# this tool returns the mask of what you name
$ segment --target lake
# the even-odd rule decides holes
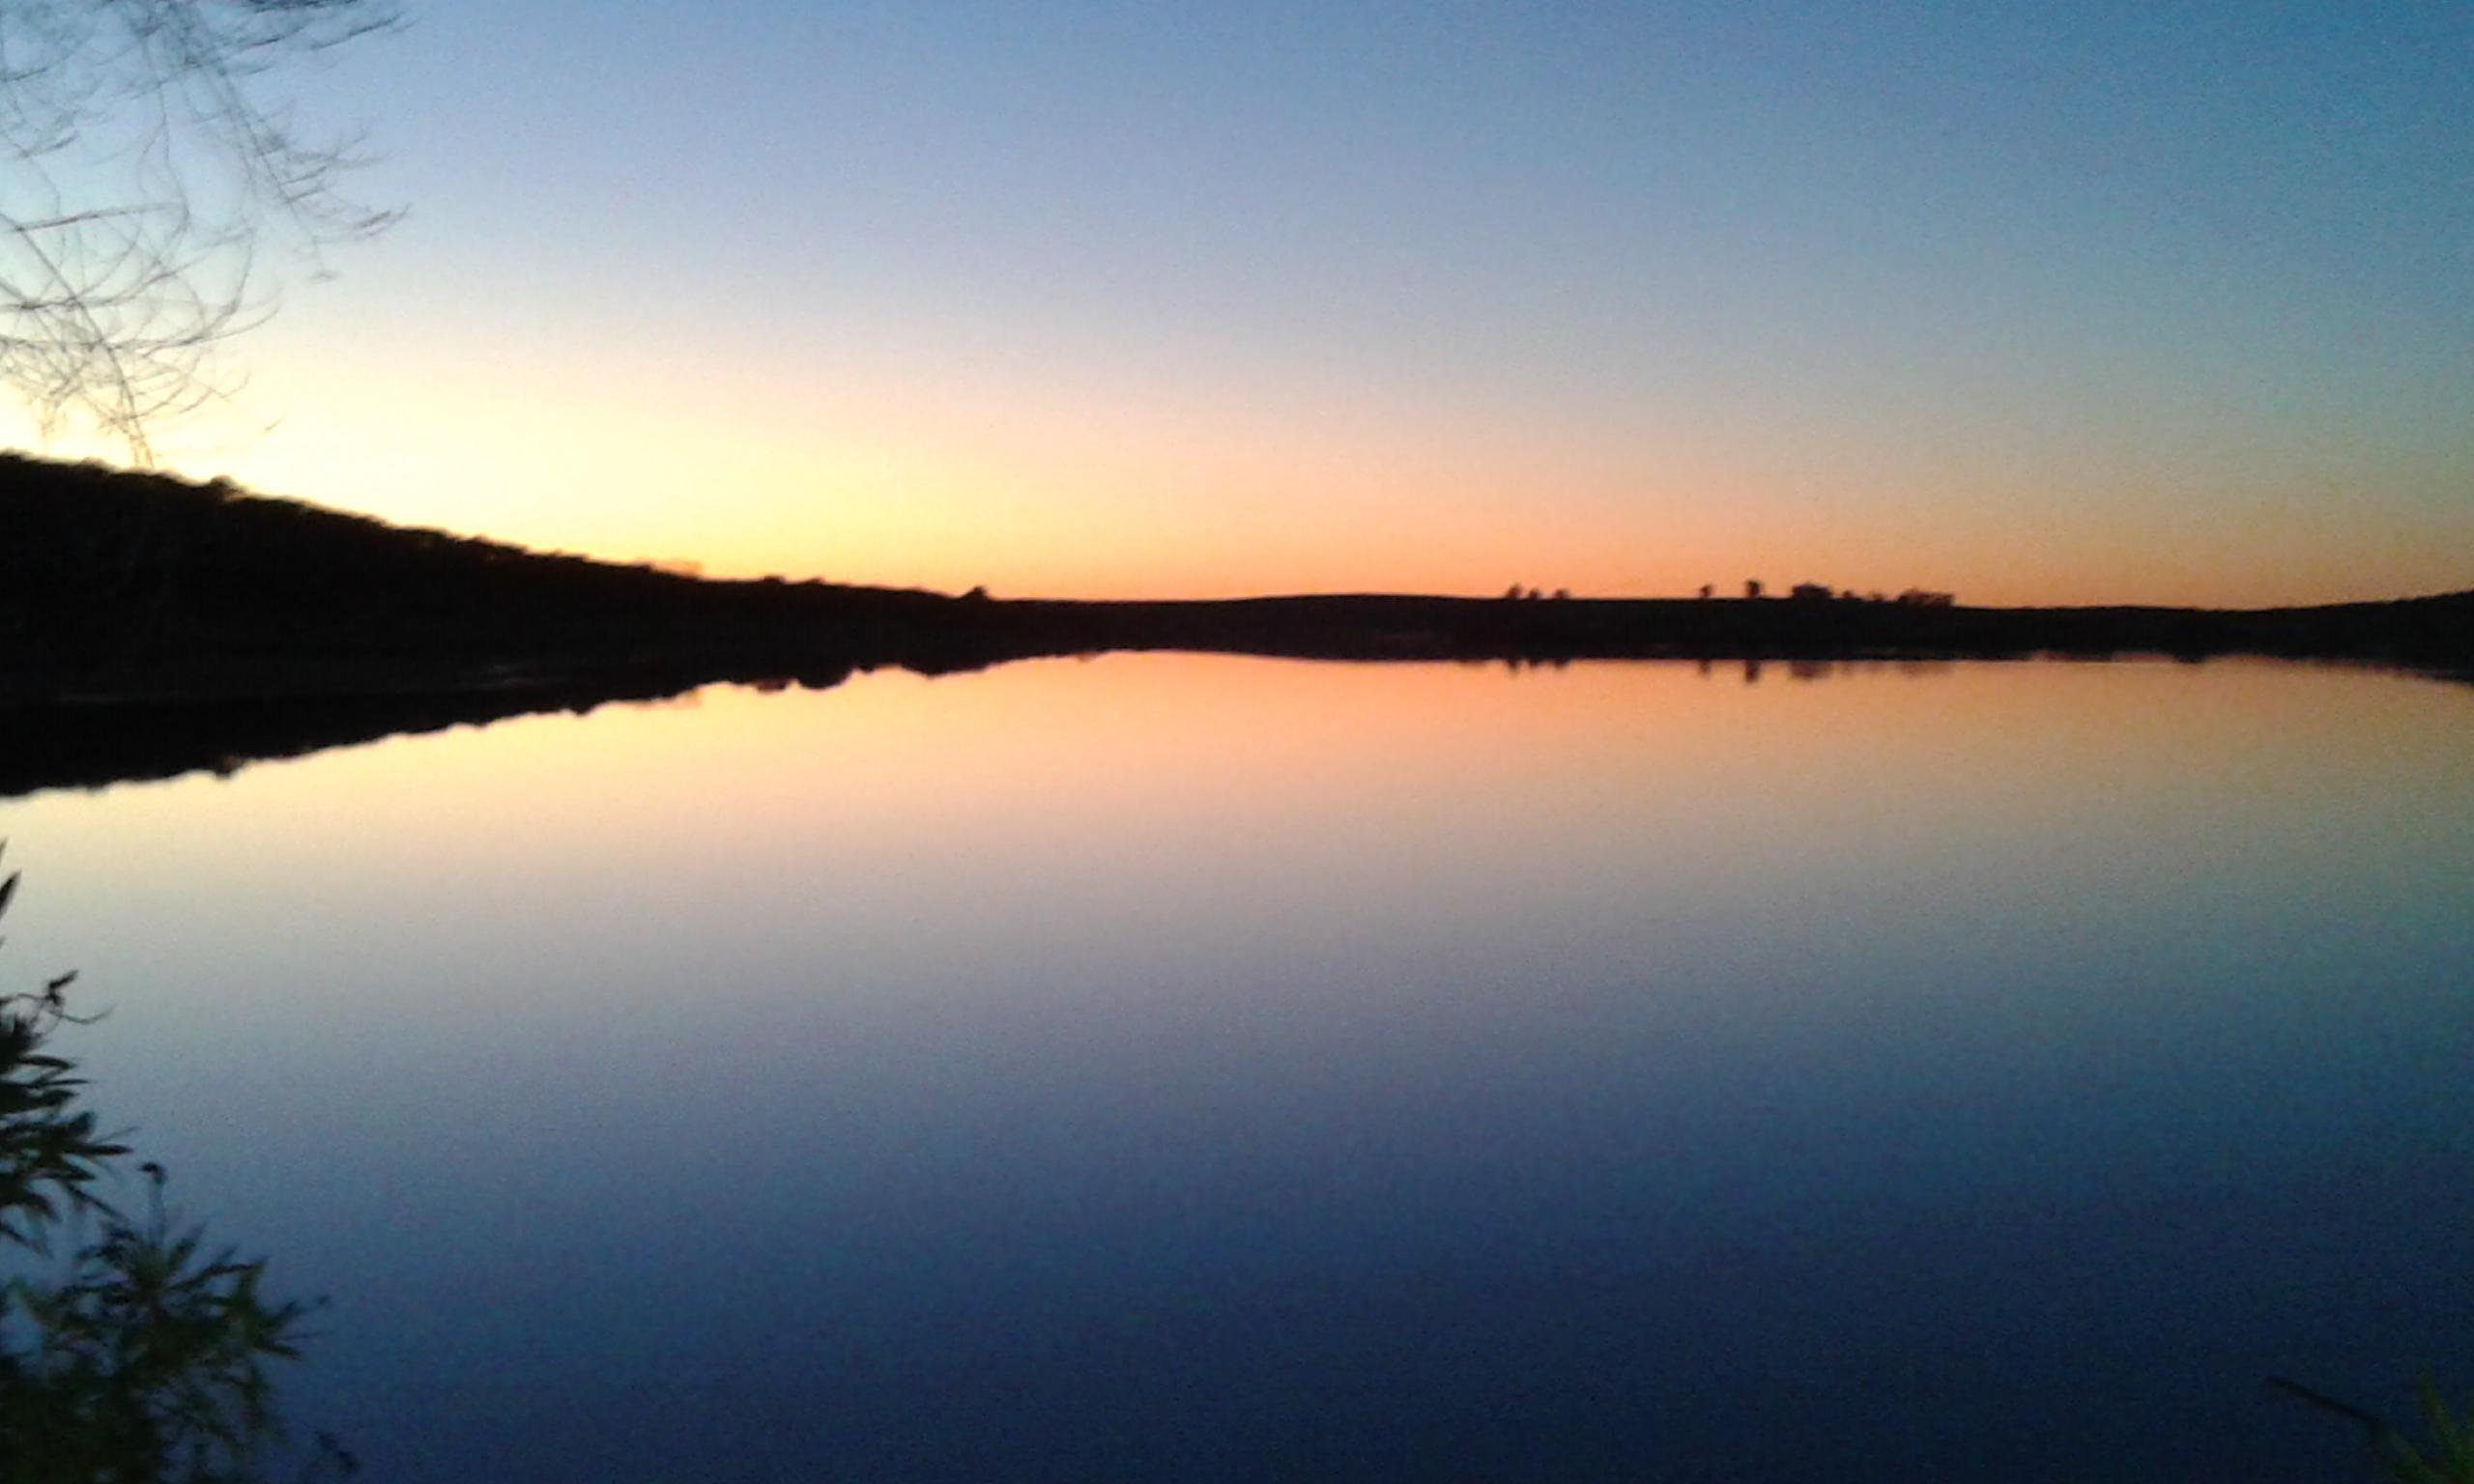
[[[332,1298],[285,1410],[346,1440],[372,1480],[2126,1480],[2370,1478],[2358,1435],[2266,1386],[2276,1373],[2403,1417],[2418,1371],[2474,1389],[2474,688],[2389,673],[2261,664],[1366,666],[1122,654],[937,678],[876,672],[825,692],[738,690],[387,741],[237,772],[0,802],[9,864],[26,872],[0,966],[11,989],[72,966],[100,1023],[67,1035],[105,1120],[172,1170],[174,1202],[271,1264],[276,1288]]]

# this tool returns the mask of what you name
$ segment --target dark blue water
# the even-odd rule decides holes
[[[173,1170],[175,1199],[332,1306],[285,1400],[300,1423],[342,1434],[374,1480],[1173,1479],[2321,1480],[2370,1476],[2355,1435],[2266,1387],[2272,1372],[2403,1415],[2418,1369],[2474,1390],[2474,690],[2385,675],[2258,666],[1992,666],[1811,673],[1619,665],[1545,672],[1126,657],[772,697],[715,691],[699,706],[514,723],[204,778],[12,803],[4,827],[27,881],[3,964],[17,978],[71,965],[111,1019],[75,1035],[100,1106]]]

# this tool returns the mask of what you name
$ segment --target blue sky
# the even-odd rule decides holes
[[[1951,587],[1998,601],[2302,601],[2474,585],[2474,6],[2072,5],[525,5],[413,0],[404,35],[354,48],[305,87],[310,117],[367,125],[384,157],[358,185],[412,214],[389,237],[340,252],[236,358],[254,378],[238,403],[163,440],[175,465],[381,514],[618,556],[1009,591],[1219,592],[1362,586],[1674,591],[1743,576]]]

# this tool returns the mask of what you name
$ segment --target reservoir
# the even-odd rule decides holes
[[[330,1299],[281,1404],[298,1428],[335,1433],[373,1480],[1692,1480],[2316,1481],[2373,1476],[2359,1435],[2267,1385],[2279,1374],[2406,1421],[2418,1374],[2474,1400],[2474,685],[2277,663],[1357,665],[1119,654],[931,678],[880,671],[823,691],[708,688],[676,700],[399,737],[273,764],[0,802],[8,865],[24,872],[0,966],[10,991],[73,967],[91,1025],[63,1033],[102,1122],[171,1171],[171,1202],[268,1268],[273,1289]]]

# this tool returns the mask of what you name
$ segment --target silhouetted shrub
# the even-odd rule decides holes
[[[2382,1471],[2401,1484],[2474,1484],[2474,1417],[2460,1419],[2446,1405],[2435,1384],[2427,1377],[2417,1385],[2418,1401],[2430,1441],[2427,1449],[2377,1415],[2284,1378],[2271,1377],[2270,1384],[2296,1397],[2361,1426]]]
[[[282,1439],[265,1361],[294,1356],[307,1303],[271,1300],[260,1292],[265,1263],[206,1246],[200,1228],[181,1229],[164,1205],[165,1172],[152,1161],[137,1166],[147,1207],[142,1215],[126,1214],[101,1192],[131,1152],[99,1133],[94,1113],[76,1106],[85,1082],[49,1045],[56,1031],[74,1022],[64,997],[75,975],[65,973],[33,993],[0,995],[0,1246],[37,1260],[67,1258],[62,1276],[12,1275],[0,1284],[0,1475],[14,1484],[241,1483],[277,1466],[303,1475],[355,1472],[352,1456],[322,1436],[311,1457],[277,1459]],[[0,914],[18,883],[14,873],[0,878]],[[77,1241],[65,1255],[57,1249],[64,1237]]]

